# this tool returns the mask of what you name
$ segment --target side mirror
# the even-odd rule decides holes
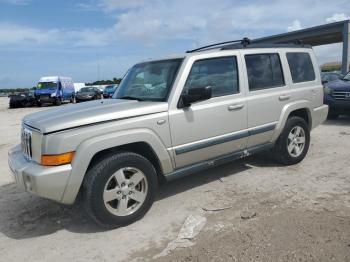
[[[181,95],[180,100],[179,108],[189,107],[192,103],[206,100],[210,99],[212,96],[212,90],[211,86],[206,86],[208,87],[201,87],[193,88],[189,89],[187,93]]]
[[[322,84],[325,84],[329,82],[326,80],[322,80]]]

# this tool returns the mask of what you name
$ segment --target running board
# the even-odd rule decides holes
[[[243,150],[238,151],[222,156],[213,159],[198,163],[178,169],[170,173],[164,175],[167,181],[171,181],[185,176],[205,170],[209,168],[217,166],[231,162],[235,160],[243,158],[251,155],[257,153],[273,148],[274,144],[272,143],[268,143],[256,146]]]

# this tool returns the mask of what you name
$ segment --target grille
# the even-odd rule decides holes
[[[350,100],[350,92],[342,91],[334,91],[332,94],[333,98],[337,100]]]
[[[21,141],[22,151],[25,157],[29,159],[33,158],[32,157],[32,135],[31,131],[25,128],[22,128],[21,135]]]
[[[50,100],[50,96],[48,95],[40,95],[40,100],[43,101],[49,101]]]

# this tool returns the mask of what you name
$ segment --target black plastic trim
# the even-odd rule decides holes
[[[212,159],[202,162],[198,163],[178,169],[170,173],[164,175],[167,181],[171,181],[191,174],[205,170],[209,168],[228,163],[241,158],[246,157],[253,154],[270,149],[275,145],[272,143],[267,143],[249,148],[246,150],[241,150],[233,152],[229,154]]]
[[[254,128],[250,130],[243,131],[240,133],[231,134],[231,135],[221,138],[219,138],[209,141],[202,142],[194,145],[184,146],[183,148],[175,149],[176,156],[177,155],[178,155],[201,149],[212,146],[232,141],[236,140],[250,136],[274,130],[276,126],[276,124],[272,123],[274,124],[270,124],[263,127]]]

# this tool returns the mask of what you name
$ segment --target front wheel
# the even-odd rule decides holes
[[[276,159],[280,162],[285,165],[291,165],[296,164],[302,161],[305,157],[308,151],[310,142],[310,131],[308,126],[306,122],[303,118],[297,117],[292,117],[288,119],[284,128],[274,147],[274,152]]]
[[[100,225],[106,227],[129,224],[141,218],[145,215],[152,205],[157,191],[158,184],[156,172],[154,167],[147,159],[140,155],[130,152],[122,152],[117,154],[108,156],[91,168],[86,175],[83,184],[83,197],[87,213]]]
[[[56,106],[60,106],[62,104],[62,100],[61,97],[57,97],[55,100],[55,104]]]

